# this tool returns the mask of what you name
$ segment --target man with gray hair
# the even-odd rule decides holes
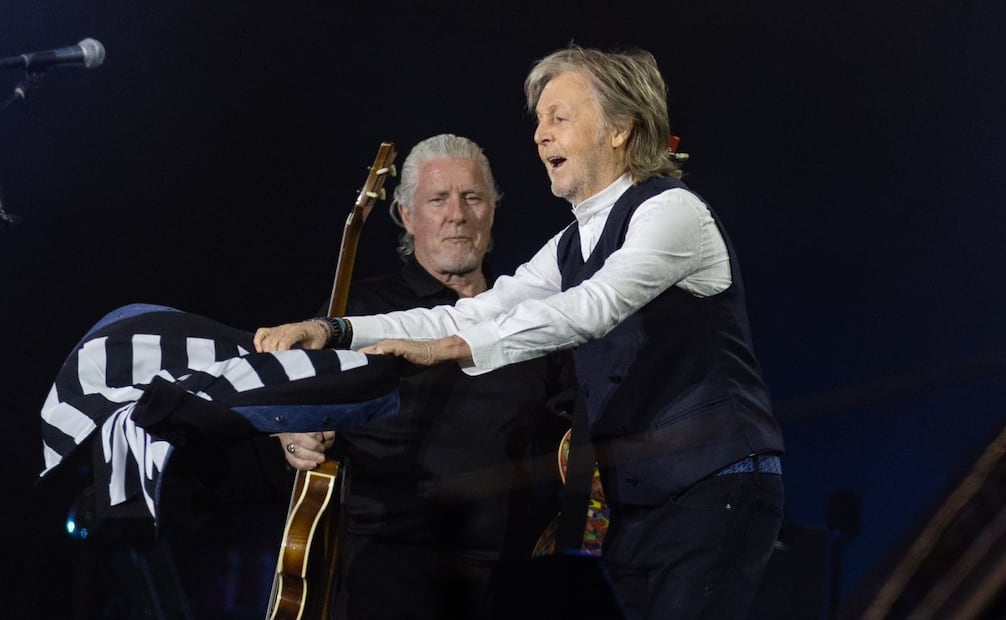
[[[455,364],[430,368],[402,380],[400,413],[392,418],[344,433],[284,434],[278,437],[289,465],[310,470],[332,450],[342,455],[345,476],[340,547],[334,610],[337,619],[443,619],[492,617],[491,578],[503,559],[529,557],[536,539],[559,509],[559,480],[552,460],[534,456],[555,450],[569,419],[557,413],[573,379],[567,356],[557,354],[509,367],[503,372],[469,378]],[[370,313],[451,304],[485,291],[493,281],[484,258],[491,247],[491,231],[499,196],[488,160],[475,141],[443,133],[417,143],[402,163],[390,215],[403,227],[398,251],[404,263],[400,271],[353,282],[347,307],[351,313]],[[306,327],[323,331],[329,326],[313,321]]]

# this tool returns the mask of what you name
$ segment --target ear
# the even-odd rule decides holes
[[[414,235],[413,225],[411,219],[411,210],[401,203],[397,203],[396,206],[398,213],[400,219],[406,232],[411,235]]]
[[[610,140],[612,148],[617,149],[626,145],[633,128],[631,124],[623,129],[616,129],[611,132]]]

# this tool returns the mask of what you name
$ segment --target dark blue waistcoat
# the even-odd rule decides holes
[[[700,479],[752,453],[781,453],[784,445],[752,347],[740,271],[729,239],[713,213],[729,252],[732,283],[724,292],[705,298],[696,297],[675,285],[627,318],[603,338],[583,344],[574,351],[577,375],[585,397],[586,408],[608,503],[659,504]],[[564,290],[580,284],[599,270],[608,256],[622,246],[632,213],[645,200],[671,188],[687,187],[675,178],[655,178],[629,188],[614,204],[596,248],[584,263],[576,221],[563,233],[557,249]]]

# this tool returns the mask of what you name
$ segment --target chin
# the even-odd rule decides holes
[[[570,187],[564,185],[557,181],[553,180],[551,186],[552,193],[556,196],[561,198],[568,199],[571,193]]]
[[[456,257],[452,259],[448,259],[440,261],[440,268],[444,273],[448,273],[456,275],[462,275],[470,273],[477,270],[480,266],[480,262],[474,254],[470,254],[462,257]]]

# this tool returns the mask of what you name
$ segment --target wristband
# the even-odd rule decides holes
[[[345,349],[349,348],[352,342],[352,327],[349,321],[340,317],[318,317],[314,320],[320,321],[327,325],[327,329],[329,335],[324,347],[328,348]]]

